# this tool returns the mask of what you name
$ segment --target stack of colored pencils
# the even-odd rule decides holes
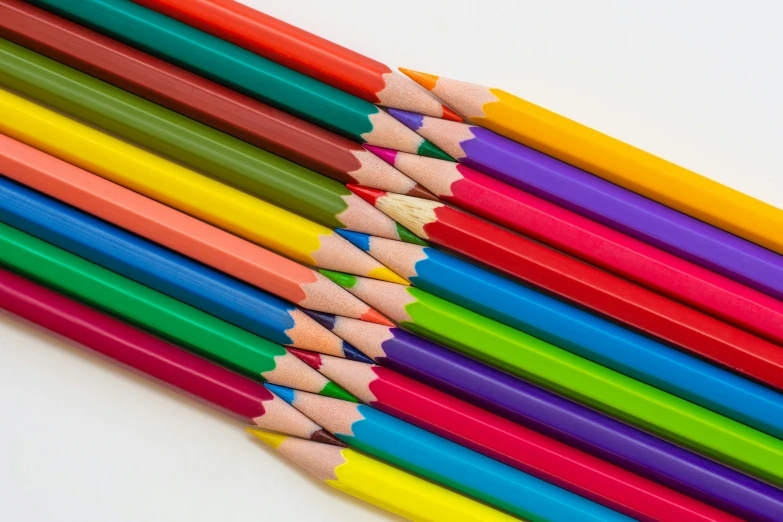
[[[388,66],[231,0],[0,0],[0,308],[81,343],[92,350],[244,420],[254,435],[333,487],[414,521],[654,521],[679,522],[783,521],[783,211],[502,91],[403,69],[404,77]]]

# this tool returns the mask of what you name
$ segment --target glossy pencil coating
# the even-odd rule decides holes
[[[497,461],[365,405],[361,405],[329,398],[323,401],[316,395],[272,385],[271,390],[348,445],[416,474],[515,515],[529,520],[574,521],[609,521],[632,520],[627,517]]]
[[[401,329],[315,312],[307,312],[315,319],[374,359],[378,364],[529,428],[535,431],[612,463],[746,520],[770,522],[778,520],[783,508],[783,491],[586,407],[540,388],[474,359]]]
[[[398,108],[432,116],[461,121],[459,116],[384,64],[279,20],[233,0],[133,0],[140,4],[158,11],[332,86],[375,104]]]
[[[0,0],[0,36],[149,100],[342,183],[353,183],[418,197],[435,198],[432,194],[351,140],[270,106],[84,27],[19,0]]]
[[[31,96],[35,99],[172,159],[283,208],[331,228],[355,228],[395,239],[409,238],[411,234],[401,234],[398,226],[391,220],[359,199],[339,183],[240,140],[108,84],[6,40],[0,39],[0,84]]]
[[[277,345],[188,305],[110,271],[14,228],[0,222],[0,264],[84,303],[111,314],[154,334],[252,378],[282,383],[315,392],[350,397],[345,391],[332,383]]]
[[[55,333],[70,339],[111,360],[176,389],[252,425],[330,444],[342,444],[320,427],[269,391],[261,384],[241,376],[130,326],[10,272],[0,269],[0,308],[39,325]]]
[[[305,264],[326,267],[344,266],[347,272],[400,281],[404,280],[327,228],[114,138],[6,91],[0,89],[0,132],[49,154],[253,242]]]
[[[285,258],[125,188],[0,134],[0,173],[9,178],[171,249],[305,308],[391,325],[386,318],[316,271]]]
[[[684,168],[499,89],[457,81],[407,70],[401,70],[407,75],[478,125],[596,175],[616,184],[760,245],[783,254],[783,211],[772,206]]]
[[[318,479],[325,482],[331,487],[412,521],[423,522],[515,522],[515,518],[389,465],[347,448],[333,448],[327,445],[255,429],[247,430]]]
[[[479,127],[425,117],[391,109],[391,113],[406,124],[442,146],[462,163],[504,182],[580,214],[668,252],[698,264],[779,299],[783,299],[783,256],[665,206],[554,158]]]
[[[399,150],[448,159],[446,155],[436,147],[410,131],[372,104],[266,59],[230,43],[127,0],[36,0],[31,3],[82,24],[236,90],[361,143],[368,143]]]
[[[352,186],[357,193],[425,238],[591,311],[748,376],[783,390],[783,374],[779,369],[783,361],[783,353],[780,346],[616,276],[444,204]],[[590,356],[599,362],[659,387],[676,386],[678,390],[666,389],[746,422],[752,422],[751,417],[736,417],[731,407],[744,416],[745,404],[729,405],[734,394],[743,389],[756,399],[771,398],[769,390],[658,343],[593,316],[575,307],[547,299],[578,323],[593,322],[595,335],[619,336],[632,341],[637,349],[630,353],[616,353],[609,357],[594,351]],[[456,260],[463,273],[442,280],[441,285],[459,285],[462,278],[480,285],[488,278],[493,280],[492,286],[508,287],[503,279]],[[407,256],[392,254],[396,265],[402,265],[404,273],[412,274],[417,261],[426,257],[429,252],[417,249]],[[526,326],[516,321],[514,325],[540,337],[561,330],[558,324]],[[585,346],[572,342],[566,345],[554,343],[586,356]],[[711,377],[726,396],[707,398],[712,391]],[[444,264],[453,258],[430,251]],[[777,398],[757,411],[761,416]],[[691,381],[697,374],[702,383]],[[483,297],[479,291],[471,301]],[[598,352],[612,348],[600,347]],[[456,294],[448,299],[460,299]],[[659,368],[662,373],[653,376]],[[759,429],[777,429],[770,426]]]
[[[469,356],[530,381],[716,459],[777,484],[783,485],[783,441],[588,360],[419,289],[323,271],[362,300],[372,305],[407,329],[455,349]]]
[[[369,146],[364,146],[432,191],[443,201],[513,230],[611,272],[775,342],[783,345],[783,302],[723,276],[523,191],[461,164]]]
[[[289,350],[334,382],[341,385],[369,406],[440,436],[636,519],[651,520],[705,521],[710,520],[740,520],[734,517],[563,444],[386,368],[295,349]]]
[[[326,352],[343,357],[361,355],[353,348],[294,306],[272,295],[139,237],[0,176],[0,219],[5,223],[106,268],[197,308],[275,343]]]
[[[415,287],[603,365],[781,438],[783,434],[783,395],[765,387],[571,305],[438,250],[354,233],[344,233],[345,237],[409,280]],[[769,346],[770,355],[783,363],[783,351],[777,346],[761,341]]]

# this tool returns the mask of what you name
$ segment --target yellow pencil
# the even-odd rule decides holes
[[[313,222],[112,137],[4,90],[0,90],[0,132],[107,179],[305,264],[338,270],[348,270],[352,273],[389,281],[404,282],[400,277],[328,228]]]
[[[373,459],[350,449],[338,447],[256,429],[247,429],[254,435],[303,468],[311,474],[334,488],[410,520],[424,522],[512,522],[518,519]]]
[[[783,254],[783,210],[779,209],[677,165],[501,90],[454,80],[409,70],[401,69],[408,76],[476,124],[568,163],[649,198],[779,253]]]

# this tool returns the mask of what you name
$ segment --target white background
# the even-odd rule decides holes
[[[783,112],[780,59],[783,37],[779,24],[783,11],[777,1],[658,0],[518,1],[396,0],[392,3],[361,0],[245,0],[268,13],[387,63],[502,88],[783,208],[783,177],[780,158]],[[67,521],[220,522],[259,520],[342,522],[395,520],[390,516],[317,483],[244,434],[240,424],[81,352],[71,343],[59,340],[11,317],[0,315],[0,521]]]

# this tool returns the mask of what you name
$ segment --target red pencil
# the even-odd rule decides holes
[[[244,48],[294,70],[373,103],[455,121],[462,121],[461,117],[443,105],[415,83],[394,71],[384,64],[232,0],[133,0],[140,4]]]
[[[168,343],[4,269],[0,269],[0,307],[16,315],[81,344],[98,354],[223,411],[249,424],[318,441],[341,445],[334,437],[268,390],[260,383],[244,377]]]
[[[461,164],[370,146],[365,147],[433,192],[442,200],[592,264],[777,343],[783,344],[783,302],[747,286],[559,206]]]
[[[671,343],[777,388],[783,389],[783,353],[781,347],[696,310],[504,229],[441,203],[361,187],[349,186],[351,190],[422,238],[450,249],[549,292],[667,342]]]
[[[290,351],[332,380],[345,387],[370,406],[455,442],[639,520],[676,522],[718,520],[737,520],[732,516],[675,491],[477,407],[382,367],[294,349]]]

